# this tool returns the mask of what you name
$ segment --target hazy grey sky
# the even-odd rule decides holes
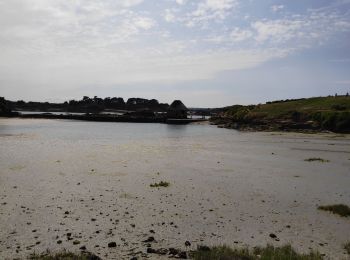
[[[162,102],[170,102],[174,99],[182,99],[187,106],[213,107],[241,103],[257,103],[275,99],[325,95],[350,91],[350,0],[68,0],[0,0],[0,96],[13,100],[62,101],[74,98],[79,100],[83,95],[104,97],[111,96],[156,98]]]

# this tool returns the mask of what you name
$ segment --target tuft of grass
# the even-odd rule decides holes
[[[162,182],[151,184],[150,183],[150,187],[166,187],[170,186],[170,183],[165,181],[160,181]]]
[[[201,246],[195,251],[190,254],[194,260],[257,260],[255,259],[264,260],[269,260],[273,259],[280,260],[319,260],[323,259],[319,253],[315,252],[311,252],[308,254],[300,254],[295,251],[290,245],[286,245],[281,247],[275,247],[271,245],[267,245],[266,247],[257,247],[252,250],[245,248],[237,249],[239,248],[231,248],[227,246],[221,246],[210,248],[205,246]]]
[[[347,242],[344,246],[344,248],[349,255],[350,255],[350,242]]]
[[[258,256],[260,255],[259,259],[266,260],[270,259],[291,260],[318,260],[323,259],[323,258],[320,253],[313,251],[307,254],[301,254],[296,252],[291,246],[292,245],[287,245],[280,247],[275,247],[271,245],[266,246],[268,247],[263,248],[259,248],[259,247],[254,249],[254,254]]]
[[[315,158],[309,158],[304,160],[304,161],[311,162],[317,161],[325,163],[326,162],[331,162],[329,160],[321,158],[317,158],[313,157]]]
[[[337,214],[343,217],[350,217],[350,209],[347,205],[341,204],[334,204],[336,205],[319,206],[318,209],[320,210],[329,211],[333,213],[333,214]]]
[[[252,260],[254,259],[254,255],[246,248],[239,249],[235,248],[234,249],[227,246],[219,246],[210,248],[206,246],[199,246],[196,251],[191,252],[190,256],[195,260],[219,260],[223,259],[228,260],[234,259],[235,260]]]
[[[30,260],[101,260],[101,258],[91,253],[87,252],[75,253],[63,251],[64,252],[53,253],[48,251],[48,252],[41,254],[35,254],[37,253],[32,254],[27,258]]]

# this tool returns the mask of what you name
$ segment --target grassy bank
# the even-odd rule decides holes
[[[219,246],[210,248],[206,246],[198,246],[197,250],[189,252],[189,254],[185,253],[186,258],[190,257],[190,259],[199,260],[273,260],[322,260],[323,258],[321,254],[312,251],[306,254],[297,253],[290,245],[287,245],[279,247],[275,247],[271,245],[267,245],[266,247],[256,247],[252,249],[244,248],[231,248],[227,246]],[[32,255],[27,259],[34,260],[102,260],[97,256],[87,252],[78,253],[64,252],[52,253],[48,252],[43,254],[36,254]],[[156,252],[150,253],[150,256],[154,256]],[[174,256],[171,252],[169,256]],[[159,253],[160,255],[164,255],[163,253]],[[151,250],[147,250],[148,253]],[[179,258],[185,258],[184,256]]]
[[[254,260],[258,259],[263,260],[269,260],[273,259],[278,260],[320,260],[324,258],[317,252],[311,252],[307,254],[301,254],[296,252],[292,247],[288,245],[281,247],[276,247],[269,245],[263,248],[257,247],[252,250],[246,249],[236,249],[225,246],[222,246],[210,248],[205,246],[200,247],[195,251],[191,255],[193,259],[198,260]]]
[[[229,128],[239,128],[237,129],[251,128],[259,130],[291,130],[295,129],[324,130],[328,130],[336,132],[350,132],[350,96],[338,96],[336,97],[321,97],[292,100],[285,100],[270,102],[264,104],[245,106],[237,105],[225,108],[219,116],[213,117],[212,122],[219,124],[223,124]]]

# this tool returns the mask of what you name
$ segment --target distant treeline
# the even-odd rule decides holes
[[[149,110],[155,112],[164,112],[168,110],[169,105],[165,103],[159,103],[157,99],[130,98],[125,102],[123,98],[119,97],[114,97],[100,98],[96,96],[92,98],[85,96],[80,100],[72,100],[61,103],[37,102],[26,102],[22,100],[16,101],[8,101],[3,98],[0,99],[1,104],[0,111],[10,110],[15,111],[32,111],[53,112],[57,111],[70,112],[97,113],[107,109],[114,110],[125,110],[132,111]]]
[[[0,97],[0,116],[3,115],[7,115],[11,114],[11,109],[9,104],[7,103],[9,102],[4,99],[6,98]]]
[[[309,98],[300,98],[298,99],[289,99],[281,100],[269,101],[265,103],[267,104],[281,103],[285,102],[296,101],[305,100]],[[346,95],[341,95],[335,94],[334,96],[330,95],[327,97],[349,97],[349,93],[344,94]]]

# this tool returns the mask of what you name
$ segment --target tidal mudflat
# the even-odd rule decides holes
[[[342,259],[347,257],[344,246],[350,239],[350,218],[338,216],[327,211],[317,210],[320,205],[342,204],[350,205],[350,136],[334,134],[260,133],[244,133],[208,125],[175,126],[159,124],[106,123],[54,120],[0,119],[0,259],[24,258],[34,252],[69,250],[74,252],[86,249],[104,259],[129,259],[133,257],[157,259],[168,257],[154,254],[147,254],[147,245],[154,249],[173,248],[184,250],[196,249],[197,245],[263,246],[269,243],[277,246],[289,244],[301,252],[307,252],[311,249],[317,250],[328,258]]]

